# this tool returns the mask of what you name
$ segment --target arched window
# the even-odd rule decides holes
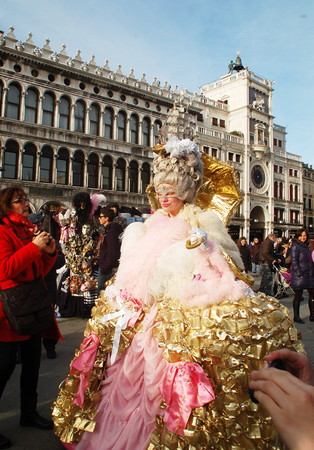
[[[116,165],[116,169],[115,173],[116,177],[116,190],[119,191],[125,191],[125,173],[126,163],[124,159],[120,158],[119,158]]]
[[[294,190],[294,200],[297,201],[298,201],[298,187],[299,186],[295,185]]]
[[[19,154],[19,146],[17,142],[13,140],[9,140],[6,144],[4,150],[4,160],[3,177],[6,178],[13,179],[17,179],[18,166]]]
[[[293,201],[293,185],[290,185],[289,189],[290,193],[290,197],[289,195],[290,198],[290,201]]]
[[[111,139],[113,138],[113,110],[110,108],[106,107],[104,111],[103,124],[104,122],[104,137]]]
[[[45,125],[49,126],[53,126],[54,113],[55,103],[55,98],[53,94],[46,92],[43,97],[42,104],[42,112],[43,110],[42,119],[42,124]]]
[[[58,154],[56,164],[56,180],[58,184],[68,185],[69,163],[69,154],[68,150],[64,148],[60,148],[58,152]]]
[[[49,146],[44,146],[41,152],[40,161],[40,177],[39,181],[41,182],[50,183],[52,182],[52,170],[53,152],[52,148]]]
[[[142,193],[145,193],[146,189],[150,182],[150,165],[147,163],[143,163],[141,170],[141,175],[142,189]]]
[[[138,144],[138,132],[139,120],[137,115],[136,114],[132,114],[130,120],[130,133],[131,143],[136,144]]]
[[[276,180],[274,183],[274,198],[278,198],[278,183]]]
[[[158,143],[159,135],[158,137],[158,132],[159,130],[162,126],[161,122],[157,120],[154,123],[153,131],[154,139],[154,145],[157,145]]]
[[[106,155],[103,159],[102,168],[102,185],[103,189],[110,190],[112,190],[112,172],[113,166],[112,159],[110,156]]]
[[[65,129],[67,130],[69,129],[70,121],[70,102],[68,98],[64,97],[62,97],[60,101],[59,108],[59,128]]]
[[[84,184],[84,154],[80,151],[76,151],[73,158],[72,165],[72,182],[73,186],[83,186]]]
[[[87,165],[88,181],[88,187],[91,188],[98,188],[98,182],[99,164],[99,160],[98,156],[94,153],[91,153],[89,156]]]
[[[7,94],[6,105],[5,116],[8,118],[19,120],[20,104],[21,94],[21,90],[19,86],[14,84],[11,84],[8,89]]]
[[[36,148],[34,144],[29,143],[25,145],[23,153],[22,162],[22,179],[28,181],[35,181],[36,159]]]
[[[283,184],[281,181],[279,184],[279,198],[282,199],[283,199]]]
[[[127,140],[126,139],[126,113],[122,111],[121,110],[118,114],[117,119],[117,139],[123,141]]]
[[[79,100],[78,100],[75,105],[74,110],[74,116],[75,120],[74,125],[74,130],[83,133],[85,128],[85,105],[83,101]]]
[[[29,88],[26,93],[25,100],[25,120],[26,122],[37,123],[38,98],[38,93],[35,89]]]
[[[98,136],[99,134],[99,109],[98,105],[94,104],[92,105],[91,105],[89,113],[90,127],[90,134]]]
[[[146,146],[150,146],[150,119],[146,117],[146,118],[143,119],[142,126],[143,144],[144,145]]]
[[[129,165],[129,191],[135,193],[139,192],[138,191],[138,165],[136,161],[131,161]]]

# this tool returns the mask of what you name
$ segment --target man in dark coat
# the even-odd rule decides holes
[[[276,257],[274,251],[274,247],[275,235],[272,233],[270,233],[261,245],[260,252],[261,276],[262,276],[259,291],[263,292],[267,295],[272,295],[273,277],[272,273],[273,271],[273,263],[277,262]],[[278,262],[282,262],[279,259]]]
[[[104,228],[104,235],[100,239],[99,264],[98,287],[98,296],[101,290],[105,289],[105,284],[114,274],[115,269],[118,267],[120,255],[120,245],[121,245],[119,237],[123,233],[123,229],[120,224],[114,221],[115,213],[112,209],[106,207],[100,208],[99,221]]]

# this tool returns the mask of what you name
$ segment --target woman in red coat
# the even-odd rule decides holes
[[[46,275],[54,264],[56,258],[55,243],[47,231],[42,233],[34,238],[31,229],[34,225],[28,220],[29,212],[29,202],[23,190],[17,187],[9,187],[0,191],[0,290],[20,285]],[[16,333],[11,327],[4,313],[0,301],[0,397],[1,397],[7,382],[14,370],[18,348],[20,348],[22,363],[20,384],[21,394],[21,407],[20,426],[32,426],[42,429],[52,429],[52,421],[44,419],[36,412],[37,398],[37,386],[41,353],[41,335],[37,334],[29,336],[23,336]],[[0,449],[11,447],[11,441],[0,433]]]

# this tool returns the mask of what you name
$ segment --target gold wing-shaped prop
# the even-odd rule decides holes
[[[207,209],[215,211],[222,221],[225,227],[226,226],[242,201],[242,197],[236,182],[234,169],[226,164],[217,161],[211,158],[207,155],[203,153],[201,159],[204,164],[203,183],[199,189],[195,200],[195,204],[205,211]],[[162,207],[161,206],[156,196],[155,189],[152,181],[147,188],[146,191],[151,207],[154,211]]]
[[[228,165],[215,160],[203,153],[201,159],[204,164],[203,179],[203,183],[200,187],[195,202],[196,205],[203,209],[209,209],[215,211],[222,221],[225,226],[226,226],[242,201],[242,197],[239,190],[235,177],[235,170]]]

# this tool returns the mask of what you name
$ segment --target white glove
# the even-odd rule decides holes
[[[186,248],[191,249],[195,248],[200,246],[200,250],[202,251],[206,251],[210,249],[212,247],[211,246],[207,239],[207,233],[203,230],[199,228],[193,228],[187,233],[191,236],[186,240]]]

